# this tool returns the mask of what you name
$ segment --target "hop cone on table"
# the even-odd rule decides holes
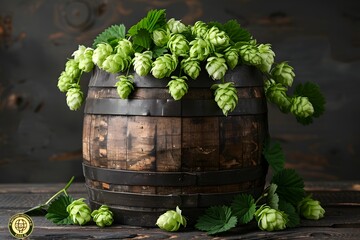
[[[298,96],[293,98],[291,103],[290,112],[294,114],[296,116],[301,118],[305,118],[313,115],[314,111],[314,110],[313,106],[307,97]]]
[[[208,30],[207,24],[202,21],[197,21],[191,28],[191,30],[192,34],[198,38],[203,38],[205,37]]]
[[[106,58],[112,54],[113,50],[113,49],[110,44],[106,43],[99,43],[93,53],[92,60],[98,67],[102,68],[102,65]]]
[[[212,26],[208,31],[207,30],[206,37],[215,48],[224,48],[228,47],[230,43],[230,39],[228,35],[223,31],[219,30],[216,26]]]
[[[98,209],[93,211],[91,214],[92,217],[97,226],[102,227],[113,225],[112,224],[114,220],[113,218],[113,214],[110,210],[108,206],[104,205],[103,205]]]
[[[82,54],[83,56],[83,54],[87,48],[83,45],[79,45],[79,46],[77,50],[73,52],[72,56],[74,57],[74,60],[78,62],[79,61],[78,59]]]
[[[258,47],[259,54],[261,58],[261,62],[259,66],[257,67],[263,72],[269,72],[273,63],[274,63],[274,58],[275,54],[271,49],[271,45],[269,44],[260,44]]]
[[[119,40],[118,44],[115,48],[116,52],[124,59],[125,59],[133,55],[135,51],[134,50],[132,44],[129,40],[125,39],[120,39],[122,40]]]
[[[187,78],[186,76],[179,77],[175,76],[170,77],[174,80],[169,81],[168,85],[167,85],[169,88],[169,92],[174,99],[175,100],[179,100],[186,94],[188,90],[188,86],[186,82]]]
[[[200,63],[200,62],[195,59],[189,58],[188,58],[181,61],[181,67],[185,74],[186,74],[192,78],[192,79],[196,79],[199,75],[201,70]]]
[[[129,95],[134,89],[134,88],[133,76],[131,75],[127,76],[121,75],[117,77],[118,80],[115,85],[117,88],[117,92],[120,98],[123,99],[127,99]]]
[[[238,51],[236,48],[232,47],[228,47],[224,52],[224,57],[228,66],[231,68],[229,69],[234,69],[238,63],[239,56]]]
[[[154,42],[156,46],[161,47],[166,46],[167,43],[169,39],[170,35],[168,31],[164,29],[157,29],[153,31],[152,37]]]
[[[146,51],[142,53],[135,53],[135,57],[133,59],[133,63],[134,69],[137,74],[141,76],[145,76],[146,75],[150,72],[152,65],[152,52],[150,51]]]
[[[221,54],[217,54],[217,56],[211,57],[210,56],[207,60],[207,63],[205,67],[209,75],[214,80],[221,80],[225,75],[228,68],[226,64],[226,61]]]
[[[57,85],[58,89],[62,92],[67,92],[71,86],[75,81],[72,77],[70,77],[64,70],[60,75],[58,79],[58,83]]]
[[[177,231],[180,227],[182,224],[185,228],[187,223],[185,216],[182,216],[181,211],[178,207],[176,207],[176,211],[172,210],[169,210],[160,216],[157,220],[156,225],[158,225],[158,227],[166,231]]]
[[[282,230],[286,228],[286,225],[288,221],[287,216],[286,214],[281,211],[274,209],[270,208],[269,206],[263,205],[255,212],[255,218],[258,223],[258,227],[262,230],[271,231]]]
[[[288,87],[292,86],[295,75],[293,67],[292,67],[286,62],[282,62],[278,64],[272,69],[271,74],[273,78],[276,82],[280,83],[283,85]]]
[[[160,79],[165,77],[169,77],[174,70],[176,69],[178,62],[176,56],[168,54],[164,54],[163,56],[159,56],[152,64],[152,68],[151,71],[154,77]]]
[[[78,62],[73,59],[70,59],[66,62],[65,67],[65,71],[69,77],[73,78],[74,79],[78,78],[80,75],[81,69],[80,71]]]
[[[256,46],[250,43],[251,44],[245,44],[241,46],[239,50],[239,54],[244,63],[256,66],[261,64],[262,63],[262,59],[258,49]]]
[[[84,54],[79,55],[77,59],[79,64],[79,69],[85,72],[90,72],[94,67],[94,63],[92,62],[93,50],[94,49],[88,48],[82,53]]]
[[[83,93],[81,90],[79,85],[77,84],[72,84],[68,90],[66,94],[66,101],[69,108],[74,111],[78,110],[81,106],[84,100]]]
[[[122,72],[123,71],[129,66],[131,59],[130,57],[122,57],[121,54],[117,53],[118,54],[112,54],[107,57],[103,63],[101,68],[107,72],[112,73]]]
[[[198,60],[201,61],[205,60],[214,50],[212,44],[207,40],[205,40],[201,38],[196,38],[196,39],[190,42],[190,47],[191,45],[189,52],[190,57]]]
[[[88,205],[83,201],[85,200],[84,198],[80,198],[80,199],[75,200],[70,204],[67,207],[67,211],[74,224],[80,225],[84,225],[90,221],[91,219],[91,210]]]
[[[236,89],[233,82],[227,82],[229,83],[215,84],[210,88],[216,91],[214,92],[215,98],[215,100],[220,109],[222,109],[224,115],[227,116],[228,113],[234,110],[238,102],[237,90]]]
[[[180,34],[172,34],[167,44],[168,47],[173,55],[180,56],[187,56],[189,51],[189,43],[184,35]]]
[[[307,219],[310,219],[317,220],[324,217],[325,211],[321,206],[319,201],[313,199],[309,196],[307,197],[305,197],[298,205],[298,211],[301,215]]]
[[[172,32],[170,33],[182,33],[188,30],[188,29],[185,24],[184,25],[181,21],[177,20],[174,20],[176,19],[172,18],[168,20],[167,25],[168,29]]]

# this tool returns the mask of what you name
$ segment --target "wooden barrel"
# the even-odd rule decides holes
[[[170,79],[156,79],[151,76],[142,77],[135,74],[134,80],[136,87],[129,99],[123,100],[118,97],[115,86],[117,75],[95,69],[90,80],[88,94],[86,101],[83,129],[83,169],[91,205],[96,208],[103,204],[108,205],[115,214],[116,223],[140,226],[154,226],[158,217],[167,210],[174,209],[179,206],[192,225],[205,208],[215,205],[229,204],[238,193],[249,193],[259,197],[263,189],[268,166],[262,156],[263,142],[268,133],[266,99],[264,94],[262,74],[252,67],[240,66],[226,74],[225,80],[234,82],[238,92],[239,101],[235,110],[225,117],[214,101],[213,92],[210,87],[215,81],[209,79],[205,71],[197,80],[188,80],[189,90],[182,100],[176,101],[171,97],[166,86]]]

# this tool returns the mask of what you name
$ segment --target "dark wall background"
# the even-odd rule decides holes
[[[327,102],[327,110],[325,115],[310,126],[304,127],[298,124],[292,116],[284,115],[271,105],[269,107],[269,123],[272,137],[280,140],[285,151],[288,166],[298,169],[306,180],[359,180],[360,129],[359,124],[360,116],[358,96],[360,85],[360,1],[356,0],[298,0],[294,1],[278,0],[269,1],[265,0],[172,0],[168,1],[126,0],[51,0],[0,0],[0,183],[9,182],[50,182],[65,181],[73,175],[82,181],[81,159],[82,111],[71,112],[66,105],[64,95],[57,90],[57,79],[64,66],[65,60],[80,44],[91,45],[93,38],[105,28],[114,23],[123,23],[127,26],[134,24],[151,8],[166,8],[168,16],[180,19],[189,24],[199,20],[209,21],[214,20],[224,22],[230,19],[236,19],[251,32],[259,42],[271,43],[276,54],[276,62],[288,60],[296,72],[296,82],[314,81],[319,84],[326,96]],[[81,83],[85,90],[89,75]]]

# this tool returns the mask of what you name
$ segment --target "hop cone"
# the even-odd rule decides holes
[[[311,103],[307,97],[297,96],[292,99],[290,110],[294,115],[301,118],[305,118],[310,116],[313,115],[314,111],[313,105]]]
[[[163,29],[155,29],[152,36],[153,38],[153,40],[156,46],[161,47],[166,46],[167,42],[168,42],[169,38],[170,35],[168,31]]]
[[[152,63],[152,67],[151,71],[154,77],[160,79],[165,77],[169,77],[174,70],[176,69],[178,61],[175,55],[165,54],[164,55],[160,56]]]
[[[87,223],[91,220],[91,211],[88,205],[84,202],[82,201],[86,200],[83,198],[79,198],[81,199],[75,200],[70,204],[68,205],[66,209],[68,213],[74,224],[83,225]]]
[[[94,49],[88,48],[83,52],[83,54],[78,56],[79,68],[81,70],[85,72],[90,72],[94,67],[94,63],[92,62],[93,50]]]
[[[197,59],[188,58],[183,60],[182,59],[181,66],[182,70],[183,68],[184,73],[191,77],[192,79],[196,79],[199,76],[201,69],[199,61],[195,60]]]
[[[152,65],[152,52],[150,51],[146,51],[142,53],[135,53],[135,57],[133,59],[133,63],[134,69],[137,74],[141,76],[145,76],[146,75],[150,72]]]
[[[74,51],[72,55],[74,58],[74,60],[78,62],[78,58],[84,53],[87,48],[83,45],[79,45],[78,50]]]
[[[92,217],[97,226],[102,227],[108,226],[112,225],[113,221],[113,214],[106,205],[102,205],[98,210],[94,210],[91,214]]]
[[[259,54],[261,58],[261,63],[258,67],[261,71],[265,72],[269,72],[273,63],[274,63],[274,58],[275,54],[271,49],[271,45],[269,44],[260,44],[258,47]]]
[[[295,75],[293,71],[293,67],[292,67],[286,62],[282,62],[278,64],[272,69],[271,74],[275,81],[282,84],[282,85],[290,87],[291,86],[292,86]]]
[[[251,44],[245,44],[241,46],[239,50],[239,54],[243,61],[247,64],[256,66],[261,64],[262,63],[262,59],[259,52],[258,48],[255,45]]]
[[[233,82],[227,82],[229,83],[215,84],[210,88],[214,90],[215,90],[215,100],[220,109],[222,109],[224,115],[227,116],[228,113],[234,110],[238,102],[237,90],[236,89]]]
[[[106,43],[99,43],[93,53],[92,60],[94,63],[95,64],[101,68],[102,68],[102,65],[106,58],[112,54],[113,50],[113,49],[110,44]]]
[[[130,57],[134,54],[134,50],[132,44],[129,40],[125,39],[120,39],[122,40],[119,40],[118,44],[115,48],[116,52],[124,59],[128,58],[126,57]]]
[[[117,53],[118,54],[112,54],[106,58],[104,62],[103,63],[101,68],[107,72],[112,73],[116,73],[122,71],[123,71],[129,66],[131,59],[130,57],[123,58],[121,55]]]
[[[174,99],[175,100],[179,100],[186,94],[188,90],[188,86],[186,82],[187,78],[186,76],[180,77],[174,76],[170,77],[174,80],[169,81],[168,85],[167,85],[169,88],[169,92]]]
[[[70,59],[66,62],[65,67],[65,71],[67,75],[74,79],[79,77],[81,70],[80,72],[78,61],[77,63],[74,59]]]
[[[239,54],[237,49],[233,47],[228,47],[224,52],[224,57],[228,66],[231,68],[229,69],[234,69],[238,63]]]
[[[221,54],[217,54],[217,56],[211,57],[207,59],[206,70],[213,80],[221,80],[225,75],[228,68],[226,64],[226,60],[223,58]]]
[[[178,20],[176,20],[173,18],[172,18],[168,20],[167,25],[168,29],[172,32],[170,33],[182,33],[186,31],[187,31],[187,27],[182,22]]]
[[[304,198],[298,205],[298,211],[301,215],[307,219],[310,219],[317,220],[323,217],[324,217],[325,211],[321,206],[319,201],[317,201],[308,196],[309,197]]]
[[[286,112],[288,112],[291,106],[291,102],[289,97],[286,95],[287,88],[280,84],[275,83],[272,79],[271,83],[268,81],[265,82],[265,90],[266,96],[269,101],[274,103],[279,107],[281,111]]]
[[[230,39],[228,35],[223,31],[219,30],[215,25],[208,30],[206,34],[206,38],[213,44],[215,48],[225,48],[228,46],[229,46]]]
[[[198,60],[201,61],[205,60],[214,50],[212,44],[207,40],[202,39],[200,38],[196,38],[196,39],[190,42],[190,54],[189,52],[190,57]]]
[[[176,211],[172,210],[170,210],[161,215],[157,220],[156,225],[160,228],[167,231],[177,231],[180,227],[182,224],[185,228],[187,223],[186,218],[182,216],[181,211],[178,207],[176,207]]]
[[[270,208],[269,206],[263,205],[255,212],[255,219],[257,220],[259,228],[262,230],[271,231],[282,230],[286,228],[286,223],[288,222],[287,215],[284,213],[278,210]]]
[[[133,87],[134,82],[132,81],[133,77],[132,75],[127,76],[121,75],[117,77],[118,80],[115,85],[117,88],[117,92],[120,98],[123,99],[127,99],[130,93],[134,90],[134,85]]]
[[[207,24],[201,21],[197,21],[191,28],[191,31],[193,35],[199,38],[203,38],[205,37],[208,30],[208,28]]]
[[[66,94],[66,101],[69,108],[74,111],[78,110],[81,106],[83,102],[83,93],[81,90],[79,85],[77,84],[72,84],[70,88],[68,90]]]
[[[169,48],[173,55],[180,56],[187,56],[189,51],[189,43],[184,35],[180,34],[172,34],[167,44],[168,48]]]
[[[63,71],[58,79],[58,83],[57,85],[58,89],[62,92],[67,92],[68,90],[74,82],[75,82],[73,78],[68,75],[65,71]]]

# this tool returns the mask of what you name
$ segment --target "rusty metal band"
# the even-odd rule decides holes
[[[193,100],[187,99],[176,101],[172,99],[117,99],[111,98],[99,99],[87,98],[84,112],[88,114],[124,115],[141,116],[220,116],[224,116],[221,110],[217,105],[215,101],[211,99],[201,100]],[[262,98],[247,98],[243,99],[239,99],[238,103],[234,110],[228,114],[229,116],[263,114],[267,112],[266,101]]]
[[[255,67],[243,65],[244,66],[239,66],[233,70],[229,70],[225,76],[225,81],[230,83],[230,81],[235,83],[235,87],[252,87],[263,86],[263,77],[260,71],[258,71]],[[89,82],[89,87],[113,87],[117,81],[116,77],[124,73],[111,74],[99,69],[96,67],[93,71],[92,77]],[[147,88],[162,88],[167,87],[168,82],[172,79],[169,78],[157,79],[150,74],[145,76],[140,76],[133,72],[130,73],[134,75],[134,82],[136,87]],[[217,82],[211,81],[206,71],[202,71],[199,76],[196,80],[189,79],[188,84],[189,88],[209,88],[212,84]]]
[[[213,186],[235,184],[259,179],[266,175],[267,167],[265,164],[254,167],[250,167],[237,169],[213,171],[193,172],[161,172],[139,171],[133,171],[113,169],[94,167],[83,163],[83,171],[86,178],[97,181],[120,185],[135,186],[162,186],[167,187],[171,186],[173,187],[196,186]]]
[[[229,203],[233,200],[235,196],[241,193],[248,193],[252,194],[257,195],[263,191],[263,187],[256,187],[249,190],[240,191],[228,193],[216,193],[206,194],[202,193],[192,194],[177,194],[161,195],[147,194],[123,192],[118,192],[100,189],[93,188],[87,185],[89,198],[94,201],[101,203],[105,203],[108,205],[118,205],[130,207],[153,208],[167,208],[170,206],[181,206],[184,208],[189,207],[193,208],[202,207],[206,207],[223,204]]]

